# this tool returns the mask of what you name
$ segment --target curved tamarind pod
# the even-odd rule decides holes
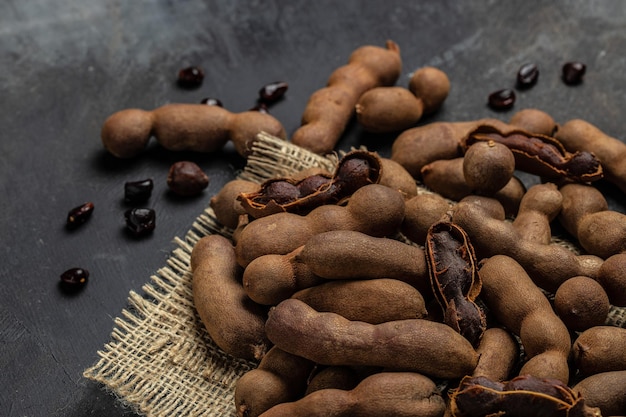
[[[533,282],[518,262],[507,256],[497,255],[482,261],[479,272],[483,283],[481,298],[492,313],[496,320],[520,337],[527,360],[520,371],[520,375],[531,374],[538,377],[559,379],[565,383],[569,380],[568,356],[570,352],[571,342],[568,329],[556,315],[548,299]]]
[[[260,190],[249,193],[242,193],[238,198],[243,208],[250,216],[257,218],[280,212],[289,212],[304,215],[315,208],[325,204],[336,204],[348,197],[359,188],[365,185],[377,183],[381,176],[381,160],[375,153],[361,150],[355,150],[344,155],[339,162],[332,177],[320,174],[309,176],[299,180],[294,180],[290,178],[274,178],[263,183]]]
[[[297,400],[305,393],[309,376],[316,364],[299,356],[293,355],[273,346],[266,354],[260,362],[258,367],[243,374],[236,382],[234,396],[236,409],[238,417],[256,417],[277,404]]]
[[[600,162],[593,153],[586,151],[578,151],[570,154],[557,139],[549,136],[529,133],[521,130],[515,130],[504,132],[490,125],[483,125],[470,132],[463,140],[463,146],[465,150],[478,141],[487,141],[491,140],[506,145],[514,154],[517,169],[549,179],[565,179],[576,182],[589,182],[598,180],[603,177],[603,171]]]
[[[261,415],[261,417],[346,417],[359,416],[376,417],[401,416],[441,417],[445,410],[445,402],[433,381],[421,374],[410,372],[379,372],[365,378],[353,390],[331,389],[323,389],[312,393],[295,402],[279,404]]]
[[[478,355],[467,340],[445,324],[423,319],[396,320],[374,325],[358,321],[350,321],[335,313],[327,312],[318,312],[303,302],[295,299],[286,299],[270,310],[265,328],[268,337],[275,345],[286,351],[324,365],[376,366],[384,368],[417,372],[436,378],[459,378],[472,372],[478,362]]]
[[[325,154],[331,152],[334,148],[354,113],[355,106],[360,96],[366,91],[377,86],[392,85],[396,82],[401,72],[402,64],[399,45],[389,39],[384,48],[368,45],[358,48],[351,54],[347,64],[338,68],[330,75],[326,87],[319,89],[311,95],[302,116],[302,125],[292,135],[292,143],[319,154]]]
[[[265,335],[264,326],[268,308],[257,304],[248,298],[241,284],[241,271],[236,262],[235,251],[230,240],[220,235],[214,234],[203,237],[195,244],[191,254],[192,288],[194,305],[209,335],[218,346],[227,353],[239,358],[259,360],[264,356],[270,344]]]
[[[498,381],[503,381],[508,379],[515,365],[519,360],[520,349],[517,341],[510,332],[502,328],[496,327],[486,329],[477,348],[479,355],[478,365],[471,376],[481,376]]]
[[[504,415],[512,417],[538,416],[553,417],[601,417],[600,409],[587,406],[584,398],[577,395],[563,382],[551,379],[542,379],[527,375],[518,377],[503,383],[483,377],[467,377],[463,378],[458,388],[453,391],[451,397],[451,406],[454,417],[478,417]]]
[[[486,321],[485,314],[474,301],[481,291],[482,284],[477,270],[475,253],[464,230],[451,222],[443,221],[433,225],[428,232],[426,242],[426,255],[428,262],[430,282],[436,298],[444,313],[444,322],[469,340],[473,346],[477,346],[486,328]]]

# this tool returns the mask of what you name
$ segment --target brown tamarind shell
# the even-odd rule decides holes
[[[444,313],[444,322],[469,340],[476,347],[486,329],[486,318],[484,312],[474,301],[480,293],[482,285],[478,271],[476,257],[474,250],[465,231],[457,225],[448,221],[441,221],[431,226],[427,234],[426,243],[426,254],[430,280],[433,292]]]
[[[347,198],[358,189],[365,185],[378,183],[381,177],[382,169],[382,163],[380,158],[376,153],[362,150],[356,150],[347,153],[339,161],[333,175],[317,174],[298,180],[290,178],[274,178],[263,182],[259,191],[240,194],[237,199],[241,204],[246,213],[254,218],[258,218],[281,212],[287,212],[305,215],[317,207],[327,204],[337,204]]]
[[[551,136],[530,133],[523,130],[512,130],[505,133],[492,126],[486,125],[481,125],[469,133],[462,141],[462,146],[465,151],[473,144],[479,141],[487,141],[491,140],[506,145],[514,153],[516,169],[540,176],[552,180],[565,180],[571,182],[592,182],[603,178],[603,170],[599,160],[592,152],[580,151],[569,153],[558,140]]]
[[[458,388],[451,393],[451,408],[455,417],[469,417],[505,415],[512,417],[521,416],[582,417],[601,416],[599,409],[587,406],[581,396],[577,395],[566,385],[559,380],[540,378],[528,375],[523,375],[506,382],[492,381],[485,377],[464,377],[461,381]]]

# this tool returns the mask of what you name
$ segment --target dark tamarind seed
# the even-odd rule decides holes
[[[153,183],[152,179],[145,179],[143,180],[126,182],[124,185],[124,198],[126,202],[131,203],[136,203],[143,202],[147,201],[150,197],[153,189]]]
[[[87,283],[89,276],[89,272],[85,269],[76,267],[69,269],[62,273],[60,277],[62,285],[67,289],[78,289],[83,287]]]
[[[139,237],[152,233],[155,228],[156,213],[153,209],[145,208],[133,208],[125,211],[124,215],[126,222],[126,227],[134,237]]]
[[[199,195],[204,189],[208,187],[209,182],[209,178],[199,166],[193,162],[189,161],[180,161],[173,164],[169,170],[167,180],[167,185],[172,192],[181,196],[192,196]]]
[[[271,104],[276,102],[282,98],[285,94],[288,88],[288,84],[286,82],[279,81],[265,84],[259,91],[259,97],[262,103]]]
[[[181,69],[178,74],[178,82],[179,86],[186,88],[192,88],[200,86],[202,84],[204,77],[204,73],[202,69],[195,66],[192,66]]]
[[[562,78],[565,84],[570,85],[576,85],[581,83],[585,74],[586,70],[586,65],[580,62],[569,62],[564,64],[562,68]]]
[[[223,103],[218,99],[217,98],[205,97],[207,98],[203,98],[200,103],[212,106],[216,106],[223,107]]]
[[[515,92],[510,89],[503,89],[491,93],[488,97],[488,103],[491,108],[498,111],[503,110],[507,110],[511,108],[515,102],[516,98]]]
[[[529,88],[535,85],[538,79],[539,75],[539,70],[536,64],[532,63],[524,63],[519,69],[517,75],[517,87],[521,89]]]
[[[91,202],[87,202],[79,206],[75,207],[69,211],[67,217],[66,222],[66,226],[71,229],[76,228],[81,225],[85,223],[91,216],[93,212],[94,208],[94,204]]]

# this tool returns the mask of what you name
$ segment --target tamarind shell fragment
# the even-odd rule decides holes
[[[540,176],[547,179],[563,179],[573,182],[592,182],[603,178],[603,170],[599,160],[593,153],[586,151],[568,152],[558,140],[551,136],[530,133],[523,130],[514,130],[504,133],[492,126],[486,125],[481,125],[469,133],[463,140],[463,147],[466,151],[474,142],[492,140],[507,146],[514,153],[516,169]]]
[[[559,380],[540,378],[528,375],[523,375],[506,382],[493,381],[485,377],[464,377],[461,381],[458,388],[451,393],[451,406],[454,417],[475,417],[504,415],[508,417],[524,416],[549,417],[601,417],[600,409],[586,406],[584,399],[580,395],[576,395],[570,388]]]
[[[482,285],[477,269],[474,250],[465,231],[459,226],[447,221],[442,221],[435,224],[429,229],[426,240],[426,253],[431,285],[436,298],[444,313],[444,322],[469,340],[476,347],[486,328],[486,318],[484,312],[474,301],[480,292]]]
[[[259,191],[239,194],[238,199],[246,213],[255,218],[262,217],[281,212],[288,212],[305,215],[316,207],[327,204],[336,204],[348,197],[359,188],[365,185],[378,183],[381,177],[382,163],[379,156],[375,153],[361,150],[355,150],[344,155],[339,162],[333,175],[316,174],[297,180],[290,178],[277,178],[268,180],[263,183]]]

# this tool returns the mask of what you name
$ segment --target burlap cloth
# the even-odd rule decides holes
[[[218,224],[211,208],[207,207],[183,238],[175,238],[176,247],[163,268],[159,269],[142,288],[144,295],[131,290],[128,299],[128,305],[115,320],[110,342],[97,355],[101,358],[83,373],[84,377],[98,382],[136,413],[150,417],[164,416],[236,416],[234,404],[234,387],[238,377],[256,366],[252,362],[235,359],[221,351],[210,339],[193,305],[191,288],[190,255],[195,242],[205,235],[216,233],[229,237],[232,231]],[[305,168],[317,166],[333,171],[339,157],[322,157],[268,135],[260,134],[245,168],[237,177],[259,183],[276,176],[288,176]],[[626,327],[626,309],[612,308],[607,324]],[[576,247],[564,240],[555,239],[555,243],[565,245],[576,251]],[[430,192],[419,185],[418,192]]]

